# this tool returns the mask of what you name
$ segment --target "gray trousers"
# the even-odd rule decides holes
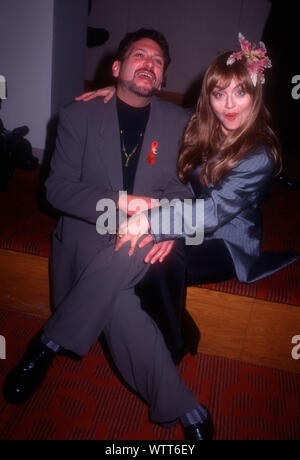
[[[198,406],[197,397],[187,388],[174,364],[161,332],[154,321],[142,309],[134,288],[149,268],[143,261],[151,246],[136,250],[132,257],[128,257],[128,246],[123,247],[119,252],[114,252],[113,243],[96,255],[75,285],[58,307],[44,328],[44,332],[50,339],[64,348],[83,356],[100,335],[104,331],[114,362],[125,381],[150,405],[150,419],[158,424],[176,419]]]

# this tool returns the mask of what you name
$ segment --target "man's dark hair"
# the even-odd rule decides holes
[[[170,60],[169,47],[167,41],[163,34],[153,29],[148,29],[142,28],[134,32],[130,32],[126,34],[122,41],[121,41],[117,52],[116,59],[122,61],[124,58],[130,46],[135,42],[141,39],[146,38],[150,39],[156,42],[161,48],[163,52],[164,62],[164,71],[166,71],[169,64],[170,64],[171,58]]]

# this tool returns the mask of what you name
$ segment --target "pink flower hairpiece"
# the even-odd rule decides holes
[[[244,36],[239,32],[239,40],[241,47],[241,51],[232,53],[229,57],[227,61],[227,65],[232,65],[235,61],[240,60],[245,57],[247,61],[247,65],[253,85],[256,86],[257,78],[260,78],[262,84],[265,84],[264,69],[272,67],[271,61],[266,54],[267,50],[263,42],[260,42],[260,47],[256,49],[256,45],[246,40]]]

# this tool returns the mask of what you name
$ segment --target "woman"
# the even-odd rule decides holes
[[[281,160],[277,138],[270,126],[269,114],[263,102],[264,69],[271,66],[263,43],[257,50],[240,34],[241,51],[237,53],[224,53],[215,59],[206,72],[196,110],[185,130],[178,160],[178,172],[182,182],[191,182],[196,198],[204,199],[204,242],[196,246],[185,246],[182,240],[195,231],[189,223],[197,210],[196,201],[185,206],[183,213],[181,202],[174,209],[173,219],[182,220],[184,229],[181,233],[164,234],[158,223],[170,216],[170,205],[152,208],[150,220],[144,215],[132,216],[121,230],[116,250],[129,241],[133,252],[140,237],[150,230],[156,242],[172,239],[179,239],[164,263],[152,265],[140,287],[143,299],[148,299],[152,316],[158,319],[169,347],[176,354],[183,346],[180,324],[184,301],[185,286],[237,277],[241,282],[252,282],[269,275],[299,258],[295,252],[262,254],[260,249],[262,233],[260,214],[260,206],[268,187],[271,177],[281,170]],[[88,98],[104,92],[91,93]]]

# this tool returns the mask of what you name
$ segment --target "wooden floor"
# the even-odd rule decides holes
[[[221,356],[294,372],[300,373],[300,360],[292,359],[292,349],[296,345],[292,343],[292,338],[300,334],[300,307],[293,306],[224,293],[212,290],[194,287],[189,287],[187,295],[187,308],[199,328],[201,335],[198,351],[208,354]],[[0,249],[0,308],[22,311],[46,319],[50,316],[50,295],[47,258]]]
[[[201,288],[189,287],[187,294],[187,308],[194,319],[199,328],[201,335],[198,351],[205,353],[236,359],[269,367],[300,373],[300,360],[292,359],[292,350],[294,346],[291,341],[293,337],[300,334],[300,307],[229,294]]]
[[[0,249],[0,308],[8,308],[23,311],[42,318],[48,318],[50,315],[50,305],[48,265],[48,258],[6,250]]]

